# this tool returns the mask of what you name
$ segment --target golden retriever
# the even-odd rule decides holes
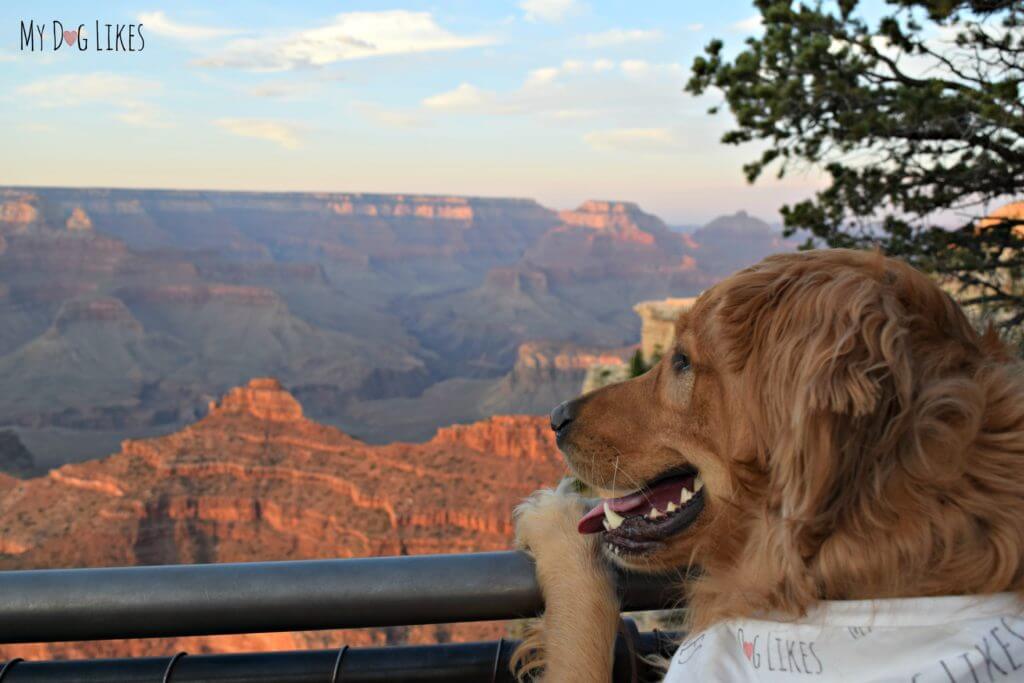
[[[619,614],[608,562],[641,572],[700,566],[701,576],[684,587],[690,633],[697,633],[723,620],[771,613],[799,617],[821,601],[981,594],[1024,589],[1024,384],[1020,364],[992,331],[980,336],[956,303],[929,278],[898,260],[852,250],[824,250],[773,256],[709,288],[677,322],[674,348],[646,375],[592,392],[557,408],[551,417],[557,440],[574,475],[613,503],[588,513],[581,497],[562,491],[540,491],[517,509],[517,541],[534,554],[547,608],[542,625],[517,653],[517,663],[542,667],[546,681],[609,681]],[[642,514],[671,503],[673,514]]]

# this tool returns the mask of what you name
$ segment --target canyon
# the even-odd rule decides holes
[[[558,483],[565,470],[546,419],[533,416],[494,416],[476,423],[442,428],[427,442],[371,445],[306,417],[301,404],[273,378],[256,378],[211,403],[205,417],[173,434],[141,440],[126,440],[117,453],[102,459],[65,465],[27,480],[0,473],[0,569],[113,566],[468,552],[510,548],[512,536],[512,509],[535,488]],[[504,632],[504,624],[466,624],[352,631],[6,646],[0,648],[1,659],[160,654],[182,650],[195,653],[255,649],[285,649],[396,642],[431,642],[496,637]]]
[[[629,202],[588,201],[573,210],[555,211],[527,199],[324,193],[257,193],[0,187],[0,462],[0,569],[220,562],[483,551],[510,547],[514,505],[537,487],[555,484],[565,472],[545,416],[552,406],[579,393],[589,370],[624,375],[641,336],[634,303],[695,295],[731,271],[794,245],[765,223],[739,212],[685,235]],[[495,638],[509,634],[507,624],[487,623],[320,632],[25,645],[0,647],[0,658],[62,658],[291,649]]]
[[[696,294],[736,268],[793,245],[768,225],[742,213],[718,219],[690,235],[671,230],[663,221],[628,202],[588,201],[573,210],[555,211],[528,199],[334,193],[280,193],[0,187],[0,396],[0,429],[13,430],[42,469],[109,454],[123,438],[168,434],[204,416],[211,400],[254,376],[273,374],[300,400],[311,416],[372,443],[428,439],[440,426],[474,421],[499,412],[546,413],[550,406],[577,393],[585,369],[563,360],[612,353],[625,357],[638,340],[638,322],[631,308],[638,301]]]

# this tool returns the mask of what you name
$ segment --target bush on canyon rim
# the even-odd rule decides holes
[[[1008,330],[1024,321],[1024,205],[999,219],[982,221],[990,207],[1018,194],[1024,186],[1024,104],[1020,93],[1024,75],[1024,5],[1018,0],[887,0],[880,17],[865,18],[857,0],[799,4],[786,0],[755,0],[764,31],[730,57],[720,40],[713,40],[695,61],[687,90],[698,95],[720,88],[737,126],[722,137],[725,144],[760,142],[765,150],[743,168],[750,183],[771,166],[780,178],[793,171],[824,170],[829,185],[809,199],[781,209],[788,235],[801,228],[831,247],[878,247],[944,279],[963,304],[982,310]]]

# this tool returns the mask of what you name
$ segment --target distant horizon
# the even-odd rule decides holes
[[[692,62],[712,39],[722,38],[730,54],[762,31],[759,13],[749,0],[725,0],[714,5],[649,3],[641,14],[610,0],[515,0],[470,4],[448,0],[368,0],[344,7],[322,0],[280,7],[236,2],[135,3],[117,0],[88,6],[65,0],[44,5],[17,0],[0,4],[0,24],[10,38],[0,44],[0,142],[10,163],[0,165],[0,183],[26,186],[196,188],[217,191],[318,192],[345,187],[364,192],[530,197],[547,206],[571,207],[594,196],[626,198],[672,224],[697,224],[739,206],[777,221],[779,207],[805,199],[825,184],[819,171],[793,173],[781,181],[770,172],[754,186],[747,183],[742,167],[761,153],[763,145],[724,146],[719,140],[734,125],[730,114],[708,115],[709,107],[722,105],[720,93],[697,97],[684,92]],[[134,50],[109,50],[99,32],[106,23],[134,28]]]
[[[28,191],[39,190],[119,191],[242,194],[299,195],[355,195],[359,196],[453,198],[481,200],[531,201],[552,211],[574,211],[584,203],[592,201],[635,205],[643,212],[654,216],[672,228],[699,228],[720,217],[743,213],[777,228],[781,226],[781,221],[773,220],[741,206],[732,210],[724,209],[705,218],[670,220],[639,202],[626,198],[613,198],[594,196],[587,197],[570,206],[554,206],[535,197],[528,196],[423,192],[412,192],[406,191],[388,192],[353,190],[283,190],[261,189],[235,189],[188,187],[119,186],[97,185],[71,185],[0,183],[0,190],[14,189]]]

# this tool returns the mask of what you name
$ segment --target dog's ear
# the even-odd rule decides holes
[[[753,431],[757,436],[760,460],[769,477],[766,503],[779,524],[777,541],[786,544],[786,556],[804,561],[812,557],[843,515],[877,484],[879,458],[901,438],[900,425],[907,419],[912,400],[912,373],[906,311],[887,284],[889,273],[838,267],[832,270],[806,267],[801,261],[769,262],[740,274],[724,296],[720,312],[727,335],[729,362],[746,386]]]

